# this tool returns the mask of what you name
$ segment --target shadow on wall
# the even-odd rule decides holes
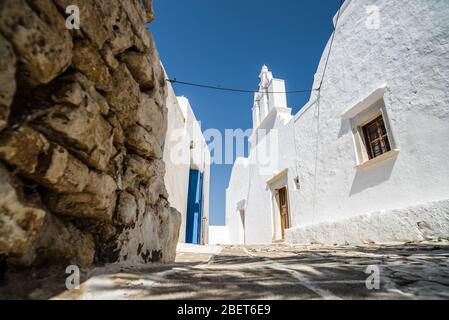
[[[397,158],[393,158],[395,159],[390,159],[382,163],[376,165],[368,170],[357,170],[350,192],[350,196],[355,195],[367,189],[374,187],[383,183],[389,180],[396,162]]]
[[[339,139],[347,134],[351,132],[351,124],[349,120],[342,120],[340,130],[338,135],[338,139]]]

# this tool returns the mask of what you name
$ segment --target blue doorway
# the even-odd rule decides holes
[[[187,210],[186,233],[186,243],[197,244],[201,244],[202,222],[202,202],[203,192],[202,188],[203,184],[203,174],[198,170],[190,170],[189,179],[188,203]]]

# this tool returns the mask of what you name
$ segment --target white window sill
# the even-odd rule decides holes
[[[360,170],[365,170],[385,161],[397,157],[400,151],[399,149],[394,149],[375,158],[369,160],[361,164],[356,166],[355,169]]]

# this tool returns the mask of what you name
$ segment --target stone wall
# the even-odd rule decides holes
[[[0,261],[6,260],[9,265],[25,266],[56,262],[74,263],[82,266],[119,261],[144,262],[169,262],[174,260],[181,215],[169,206],[164,181],[165,170],[162,155],[167,123],[165,78],[151,34],[145,27],[153,18],[151,1],[129,0],[1,0],[0,8]],[[68,30],[65,25],[65,8],[70,5],[77,5],[80,10],[80,30]]]

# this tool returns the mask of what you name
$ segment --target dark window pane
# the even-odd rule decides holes
[[[374,140],[378,138],[377,126],[374,124],[375,125],[371,125],[368,129],[369,133],[369,137],[370,141]]]
[[[381,121],[381,125],[382,135],[386,135],[387,133],[386,129],[385,124],[382,118],[379,120]]]
[[[374,157],[375,157],[379,156],[383,154],[382,148],[380,140],[378,140],[373,143],[373,147]]]
[[[391,148],[388,136],[387,135],[384,139],[385,144],[386,148],[386,152],[391,151]]]
[[[391,150],[391,146],[388,137],[386,128],[385,123],[382,116],[379,117],[363,127],[364,134],[367,145],[368,152],[370,159],[375,158]]]

